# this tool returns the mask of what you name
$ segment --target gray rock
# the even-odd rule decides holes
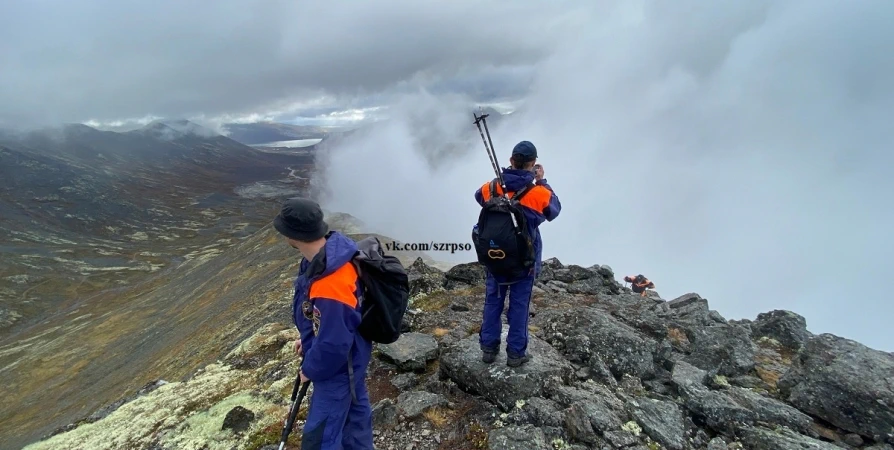
[[[613,393],[603,386],[588,382],[585,386],[588,390],[580,389],[568,386],[557,386],[550,389],[550,397],[565,407],[580,405],[589,419],[593,430],[602,433],[611,430],[619,429],[628,417],[624,405]]]
[[[542,450],[550,448],[547,443],[546,437],[542,430],[536,427],[529,425],[524,426],[516,426],[504,427],[491,430],[488,435],[488,450]]]
[[[667,306],[678,313],[697,311],[703,313],[708,314],[709,309],[707,300],[701,297],[696,293],[687,293],[667,302]]]
[[[680,394],[684,396],[688,395],[697,390],[704,389],[707,377],[707,372],[692,365],[684,361],[680,361],[675,364],[672,373],[672,382]]]
[[[882,443],[879,443],[869,446],[863,448],[863,450],[894,450],[894,448],[890,445]]]
[[[852,433],[844,436],[843,441],[846,444],[853,447],[859,447],[863,446],[864,442],[863,438],[857,434]]]
[[[376,429],[388,429],[394,427],[398,422],[399,411],[396,405],[392,399],[385,398],[374,405],[372,409],[372,417],[373,427]]]
[[[656,373],[653,354],[658,347],[658,342],[637,332],[634,328],[597,309],[589,307],[583,307],[570,310],[553,310],[541,312],[534,321],[542,328],[546,340],[560,347],[565,347],[565,336],[585,336],[589,343],[589,349],[577,344],[569,358],[586,362],[594,355],[598,356],[616,378],[629,373],[642,379],[652,379]]]
[[[382,357],[387,361],[394,363],[400,371],[424,371],[426,367],[427,362],[438,358],[438,344],[434,337],[427,334],[413,332],[401,334],[398,340],[391,344],[379,344],[378,348]]]
[[[740,431],[742,435],[742,440],[746,449],[753,450],[789,450],[793,449],[806,450],[841,450],[839,447],[831,443],[822,441],[798,434],[785,428],[779,428],[772,430],[761,427],[743,427]]]
[[[685,406],[695,415],[700,418],[711,428],[730,437],[734,436],[736,428],[740,426],[754,423],[758,417],[756,413],[744,407],[722,392],[716,391],[710,391],[705,388],[693,391],[685,399]]]
[[[765,384],[763,380],[755,376],[743,375],[744,376],[733,377],[728,380],[731,385],[737,386],[745,388],[764,388]]]
[[[755,347],[747,330],[739,325],[716,325],[700,328],[688,336],[691,342],[691,354],[684,359],[697,367],[707,370],[717,368],[719,374],[727,376],[735,376],[750,373],[754,368]]]
[[[417,376],[411,373],[405,373],[394,376],[391,380],[391,384],[395,386],[399,391],[405,391],[417,385],[418,381]]]
[[[407,268],[407,272],[409,283],[409,295],[412,297],[421,294],[428,294],[443,289],[446,279],[444,272],[434,267],[429,266],[425,264],[422,258],[418,258]]]
[[[484,284],[486,277],[484,267],[477,262],[474,262],[455,265],[445,273],[445,289],[451,289],[466,286]]]
[[[779,342],[787,348],[796,350],[800,349],[810,336],[810,334],[807,329],[806,321],[804,317],[793,312],[784,310],[774,310],[769,312],[759,314],[753,323],[751,328],[754,339],[765,336],[773,339]]]
[[[565,423],[565,428],[572,439],[590,444],[596,443],[597,437],[592,426],[587,412],[581,404],[575,403],[564,411]]]
[[[775,424],[783,425],[803,434],[816,436],[812,427],[813,419],[795,408],[772,398],[764,396],[750,390],[738,387],[731,387],[721,392],[738,404],[754,412],[758,421]]]
[[[527,400],[521,410],[526,416],[526,421],[541,427],[547,426],[552,427],[559,427],[563,426],[564,420],[558,404],[551,400],[539,397],[535,397]]]
[[[612,431],[605,431],[604,436],[614,448],[621,448],[631,446],[637,443],[638,439],[634,435],[627,431],[621,430],[614,430]]]
[[[874,350],[854,341],[829,334],[822,334],[809,339],[793,362],[792,366],[777,383],[780,392],[788,402],[804,412],[823,419],[839,428],[868,437],[878,442],[894,443],[894,354]]]
[[[727,322],[725,319],[718,311],[714,310],[710,310],[708,313],[708,318],[714,322],[718,324],[726,324]]]
[[[724,439],[720,437],[715,437],[708,442],[707,450],[728,450],[728,445]]]
[[[545,387],[556,382],[550,379],[557,376],[561,380],[570,380],[573,374],[573,367],[556,350],[535,336],[530,336],[528,351],[532,358],[529,362],[517,368],[506,367],[506,352],[499,352],[496,361],[489,365],[481,361],[482,352],[479,347],[477,334],[457,342],[446,348],[440,359],[440,369],[443,375],[451,379],[461,388],[467,391],[477,393],[500,407],[504,411],[508,411],[515,407],[516,401],[538,396],[543,397]],[[505,342],[506,332],[504,328],[503,341]]]
[[[241,406],[236,406],[227,413],[223,421],[221,429],[229,429],[235,432],[241,432],[246,430],[250,427],[251,423],[255,418],[254,412]]]
[[[419,416],[429,409],[440,406],[447,406],[448,400],[442,395],[424,391],[412,391],[399,394],[397,401],[397,406],[401,414],[409,419],[415,418]]]
[[[644,398],[629,401],[626,408],[630,414],[650,437],[664,446],[672,450],[683,450],[685,441],[685,429],[682,413],[677,405],[673,402]]]
[[[787,426],[807,434],[814,434],[811,425],[813,421],[809,416],[786,404],[744,388],[730,386],[718,391],[709,390],[705,383],[708,373],[682,361],[676,364],[672,376],[672,382],[684,400],[686,408],[702,419],[712,428],[729,436],[734,436],[735,426],[752,424],[758,421]]]

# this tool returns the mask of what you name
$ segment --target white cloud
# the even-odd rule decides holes
[[[695,290],[728,318],[749,318],[772,309],[790,309],[805,316],[813,332],[832,332],[890,351],[894,336],[886,323],[894,311],[884,284],[894,244],[889,235],[894,226],[894,209],[889,192],[894,190],[886,170],[893,162],[894,131],[887,122],[894,105],[894,92],[887,80],[894,79],[892,53],[894,4],[883,2],[654,2],[620,2],[615,9],[596,2],[586,11],[577,10],[579,26],[566,29],[568,38],[551,57],[536,65],[533,86],[524,107],[491,130],[501,164],[506,165],[511,147],[523,138],[537,144],[549,180],[564,204],[559,219],[542,227],[545,257],[556,256],[566,263],[612,265],[619,277],[642,272],[654,280],[665,299]],[[328,208],[352,211],[384,233],[405,241],[468,241],[479,210],[471,194],[493,174],[469,112],[461,101],[424,94],[405,96],[390,116],[396,119],[333,150],[325,170]],[[475,259],[469,254],[435,256],[460,262]]]

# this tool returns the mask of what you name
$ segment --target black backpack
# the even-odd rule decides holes
[[[400,337],[402,320],[408,307],[409,293],[409,284],[407,272],[397,257],[384,254],[380,241],[374,235],[357,242],[359,252],[352,258],[360,279],[362,292],[361,309],[362,319],[357,331],[368,340],[383,344],[393,343]]]
[[[520,200],[535,185],[529,184],[520,190],[510,199],[496,193],[497,179],[490,183],[490,197],[480,212],[477,227],[473,232],[472,237],[479,263],[486,267],[493,275],[513,279],[522,278],[528,274],[535,261],[532,237],[528,235],[526,218]]]

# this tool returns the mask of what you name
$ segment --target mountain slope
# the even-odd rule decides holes
[[[248,234],[267,222],[276,205],[270,201],[244,197],[241,187],[261,181],[277,181],[281,191],[297,193],[307,188],[307,177],[313,166],[313,156],[266,154],[185,121],[156,122],[142,129],[126,133],[100,131],[84,125],[73,125],[0,137],[0,222],[0,335],[7,335],[39,317],[43,311],[56,309],[99,290],[128,283],[173,264],[184,255],[218,241]]]
[[[154,379],[178,380],[188,376],[206,363],[222,357],[243,339],[268,322],[291,323],[289,317],[292,280],[300,259],[270,225],[266,227],[231,246],[213,245],[194,252],[185,263],[169,267],[131,287],[100,292],[92,299],[66,307],[36,326],[0,343],[0,375],[4,380],[0,393],[4,401],[0,411],[0,420],[4,425],[0,436],[1,448],[15,448],[82,417],[137,390]],[[334,230],[357,231],[351,217],[337,214],[327,218]],[[407,253],[402,258],[407,264],[421,254]],[[392,241],[381,236],[383,243]]]
[[[709,308],[708,301],[694,292],[666,302],[657,295],[639,296],[619,284],[608,266],[566,266],[555,259],[547,260],[534,297],[528,350],[534,359],[518,369],[507,368],[503,353],[492,366],[481,362],[477,334],[484,292],[482,268],[476,263],[457,265],[445,273],[416,260],[409,268],[413,296],[406,332],[394,345],[377,345],[368,378],[377,448],[527,450],[648,449],[703,450],[863,449],[884,450],[894,443],[894,356],[837,336],[810,334],[803,317],[788,311],[771,311],[751,320],[727,320]],[[286,319],[273,318],[246,340],[241,332],[225,338],[233,350],[183,382],[154,383],[121,407],[107,409],[81,425],[28,449],[139,447],[143,448],[276,449],[298,362],[291,349],[297,334]],[[288,449],[300,442],[302,411]]]

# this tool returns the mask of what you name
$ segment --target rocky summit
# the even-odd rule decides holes
[[[635,294],[617,282],[610,266],[579,267],[548,259],[535,291],[529,327],[531,362],[514,369],[505,365],[505,350],[493,365],[482,363],[477,341],[484,290],[482,269],[477,263],[461,264],[445,272],[419,259],[408,266],[413,294],[403,336],[395,344],[377,346],[367,381],[374,407],[375,442],[378,450],[473,449],[506,450],[664,449],[685,450],[894,449],[894,356],[830,334],[811,335],[804,318],[790,311],[770,311],[750,320],[727,320],[709,307],[708,301],[693,292],[672,300]],[[298,334],[285,319],[261,326],[217,360],[180,381],[154,381],[125,400],[106,407],[26,449],[130,448],[173,449],[276,449],[299,363],[291,348]],[[308,402],[304,404],[287,448],[297,449]],[[288,298],[288,286],[278,286],[284,291],[268,300],[276,303]]]

